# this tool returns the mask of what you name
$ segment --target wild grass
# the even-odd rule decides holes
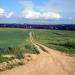
[[[75,42],[72,40],[67,40],[63,45],[70,48],[75,48]]]
[[[28,41],[30,41],[29,38],[29,33],[30,31],[25,29],[15,28],[0,28],[0,55],[15,55],[15,57],[19,59],[23,59],[26,52],[27,53],[37,53],[37,51],[35,47]],[[8,60],[9,62],[9,59],[7,58],[2,58],[2,56],[0,61],[2,62],[6,62]]]
[[[0,72],[4,71],[9,70],[15,67],[24,65],[24,63],[22,62],[17,62],[19,63],[11,64],[7,64],[7,66],[1,69],[0,68]]]
[[[0,63],[5,62],[7,62],[13,60],[15,58],[11,57],[12,58],[4,57],[0,56]]]
[[[59,30],[31,30],[34,31],[34,38],[35,38],[37,42],[42,43],[42,44],[47,46],[53,49],[57,50],[68,53],[68,54],[72,54],[75,55],[75,31],[71,31]]]

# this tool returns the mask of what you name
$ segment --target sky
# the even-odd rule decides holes
[[[0,0],[0,23],[22,23],[37,24],[75,24],[75,0]]]

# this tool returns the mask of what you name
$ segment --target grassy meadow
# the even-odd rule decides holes
[[[32,45],[31,46],[31,42],[29,40],[29,30],[17,28],[0,28],[0,63],[5,62],[11,61],[12,60],[16,58],[20,59],[23,58],[25,53],[37,53],[37,52],[36,48]],[[16,57],[14,58],[2,57],[2,55],[13,55]]]
[[[64,52],[65,52],[71,55],[75,55],[75,31],[71,31],[59,30],[49,30],[37,29],[39,30],[35,29],[29,29],[13,28],[0,28],[0,64],[2,63],[6,63],[7,65],[2,68],[0,66],[0,71],[4,71],[10,69],[11,69],[16,66],[23,65],[24,63],[24,62],[19,60],[24,59],[26,53],[38,54],[39,53],[37,49],[34,47],[30,41],[29,37],[29,33],[31,32],[33,33],[33,37],[35,41],[49,47],[50,48]],[[8,62],[11,62],[17,59],[21,62],[17,62],[14,64],[13,62],[12,64]],[[12,57],[5,57],[5,55],[8,55]]]
[[[42,44],[51,48],[57,50],[68,53],[69,54],[75,55],[75,31],[71,31],[59,30],[33,30],[34,32],[34,37],[37,42],[42,43]]]
[[[0,63],[5,62],[11,61],[12,60],[16,58],[20,59],[24,58],[24,54],[27,53],[38,53],[38,51],[31,43],[29,39],[29,32],[33,32],[33,34],[34,32],[33,37],[37,42],[49,47],[53,49],[68,53],[69,54],[74,54],[75,56],[75,31],[71,31],[59,30],[46,30],[38,29],[40,30],[33,29],[29,29],[13,28],[0,28]],[[6,57],[2,57],[2,55],[13,55],[16,57],[12,58],[12,57],[10,58]]]

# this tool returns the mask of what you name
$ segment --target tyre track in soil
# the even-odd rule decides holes
[[[30,40],[32,43],[38,50],[40,54],[37,55],[35,59],[33,59],[28,63],[22,66],[14,68],[10,70],[5,71],[0,73],[0,75],[75,75],[75,71],[74,73],[75,69],[75,58],[69,56],[60,52],[49,48],[45,46],[34,41],[33,36],[31,31],[29,34]]]
[[[75,75],[75,71],[74,73],[75,69],[75,63],[74,65],[75,61],[75,57],[73,58],[69,56],[68,56],[65,54],[60,53],[62,52],[56,51],[45,46],[41,44],[37,43],[36,43],[39,47],[43,49],[43,51],[47,52],[53,60],[57,66],[61,67],[64,72],[69,75]],[[33,39],[32,32],[31,35],[32,39]]]

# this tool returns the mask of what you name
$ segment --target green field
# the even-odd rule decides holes
[[[33,34],[33,38],[36,43],[40,43],[46,46],[55,50],[60,50],[58,51],[64,52],[71,55],[75,55],[75,31],[71,31],[59,30],[48,30],[38,29],[40,30],[34,29],[29,29],[13,28],[0,28],[0,63],[6,62],[7,64],[8,65],[1,69],[0,67],[0,71],[5,71],[5,70],[13,68],[13,67],[18,66],[24,64],[23,60],[22,62],[21,59],[23,59],[25,54],[28,53],[38,54],[39,53],[38,51],[31,42],[29,38],[29,33],[32,32]],[[21,61],[19,63],[17,62],[14,64],[9,64],[10,60],[11,62],[15,59],[17,59]],[[10,55],[9,56],[13,55],[16,57],[2,57],[6,55]]]
[[[35,41],[49,47],[50,48],[64,52],[66,52],[66,53],[75,55],[75,31],[67,31],[61,30],[63,31],[59,30],[43,30],[29,29],[13,28],[0,28],[0,63],[5,62],[10,61],[16,58],[12,58],[2,57],[2,55],[15,55],[17,59],[18,58],[23,58],[25,53],[38,53],[38,51],[31,43],[29,39],[29,32],[33,32],[34,34],[33,33],[34,40],[37,40]]]
[[[17,29],[16,28],[16,32],[14,29],[8,30],[10,29],[6,30],[8,29],[2,29],[7,31],[1,31],[0,29],[0,48],[14,47],[16,47],[20,45],[22,44],[20,43],[25,43],[25,42],[28,37],[28,31]]]
[[[75,56],[75,31],[71,31],[59,30],[33,30],[34,32],[34,37],[37,42],[42,43],[42,44],[51,48],[57,50],[68,53],[69,54],[74,54]]]
[[[27,53],[37,53],[37,51],[34,46],[33,46],[29,40],[29,30],[16,28],[0,28],[0,63],[3,62],[13,60],[13,58],[2,57],[2,55],[11,55],[11,54],[16,56],[16,58],[23,58],[24,54]]]

